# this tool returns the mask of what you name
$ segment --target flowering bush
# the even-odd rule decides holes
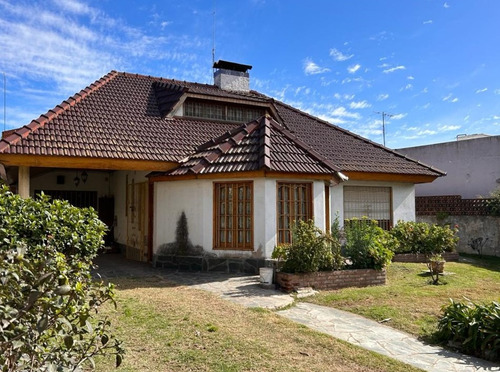
[[[407,221],[399,221],[397,225],[392,229],[390,233],[399,243],[395,251],[397,253],[416,253],[428,255],[436,254],[440,254],[444,252],[451,252],[455,250],[458,239],[456,235],[458,231],[458,227],[443,226],[432,224]]]

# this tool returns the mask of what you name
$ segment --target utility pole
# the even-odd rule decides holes
[[[383,133],[383,143],[384,147],[386,145],[385,134],[385,117],[392,117],[395,115],[387,113],[383,111],[381,112],[374,112],[377,114],[382,115]]]

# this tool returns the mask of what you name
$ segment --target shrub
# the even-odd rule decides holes
[[[459,238],[455,236],[458,230],[447,225],[443,226],[421,222],[402,221],[398,221],[397,225],[391,230],[390,234],[399,242],[399,246],[395,250],[396,253],[415,253],[429,255],[440,254],[446,251],[454,251]]]
[[[99,306],[107,301],[114,302],[113,286],[94,282],[90,274],[92,260],[101,246],[105,227],[92,209],[79,209],[63,201],[55,200],[51,203],[46,195],[38,199],[24,199],[11,193],[4,186],[0,191],[0,318],[0,363],[3,367],[2,371],[39,370],[65,371],[79,369],[85,363],[93,364],[93,356],[109,353],[115,354],[119,365],[124,353],[120,343],[109,330],[110,322],[105,318],[97,317]]]
[[[392,249],[396,243],[387,232],[378,226],[377,221],[366,218],[360,219],[353,218],[347,221],[344,227],[346,243],[345,244],[345,254],[352,260],[352,268],[371,268],[381,270],[390,263],[393,255]]]
[[[495,216],[500,216],[500,187],[490,193],[490,198],[486,201],[489,214]]]
[[[315,226],[313,220],[308,221],[298,221],[293,229],[292,244],[288,246],[285,255],[286,258],[282,267],[282,271],[290,273],[305,273],[316,272],[322,270],[330,270],[333,266],[333,256],[330,243],[328,245],[327,238],[320,229]]]
[[[451,303],[447,306],[443,307],[443,316],[440,318],[436,335],[437,340],[457,346],[465,353],[482,357],[496,361],[500,361],[500,304],[496,302],[492,302],[488,304],[482,304],[455,302],[451,299]]]

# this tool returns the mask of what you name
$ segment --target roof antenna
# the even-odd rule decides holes
[[[216,1],[214,0],[213,3],[213,36],[212,57],[212,66],[213,70],[212,77],[212,83],[216,83],[214,81],[214,78],[215,68],[213,67],[215,62],[215,37],[216,17]]]
[[[385,125],[385,117],[392,117],[395,115],[387,113],[383,111],[381,112],[376,112],[374,113],[382,115],[383,139],[383,143],[384,147],[386,146]]]
[[[3,112],[4,126],[4,132],[6,129],[6,76],[5,72],[3,72],[4,94],[4,108]]]

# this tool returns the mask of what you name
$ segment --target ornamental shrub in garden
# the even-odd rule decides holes
[[[500,304],[496,302],[482,304],[459,302],[451,300],[450,304],[442,308],[443,314],[439,321],[436,336],[439,341],[457,346],[462,352],[473,355],[496,361],[500,361]]]
[[[428,255],[441,254],[444,252],[451,252],[455,250],[458,240],[456,234],[458,230],[456,227],[452,228],[447,225],[444,226],[422,222],[398,221],[397,225],[391,230],[390,234],[399,241],[399,245],[394,252],[399,253],[416,253]]]
[[[110,331],[110,321],[98,315],[100,305],[108,301],[114,302],[113,284],[95,283],[90,273],[92,262],[101,246],[105,228],[93,209],[81,209],[74,207],[67,202],[58,200],[50,201],[48,197],[42,195],[39,199],[25,199],[13,194],[5,187],[0,187],[0,363],[3,371],[74,371],[93,363],[94,355],[115,354],[118,366],[124,354],[121,344]]]
[[[370,268],[380,270],[390,264],[393,254],[394,247],[397,243],[388,232],[379,227],[376,221],[365,217],[361,219],[354,218],[346,221],[344,228],[346,242],[344,247],[346,256],[350,258],[352,262],[352,268],[357,268],[361,269]]]
[[[281,269],[285,272],[292,273],[306,273],[315,272],[323,270],[331,270],[333,267],[333,255],[331,247],[332,243],[327,241],[327,238],[320,229],[315,226],[313,220],[307,221],[298,221],[293,229],[292,244],[286,247],[286,252],[280,254],[286,258]]]

